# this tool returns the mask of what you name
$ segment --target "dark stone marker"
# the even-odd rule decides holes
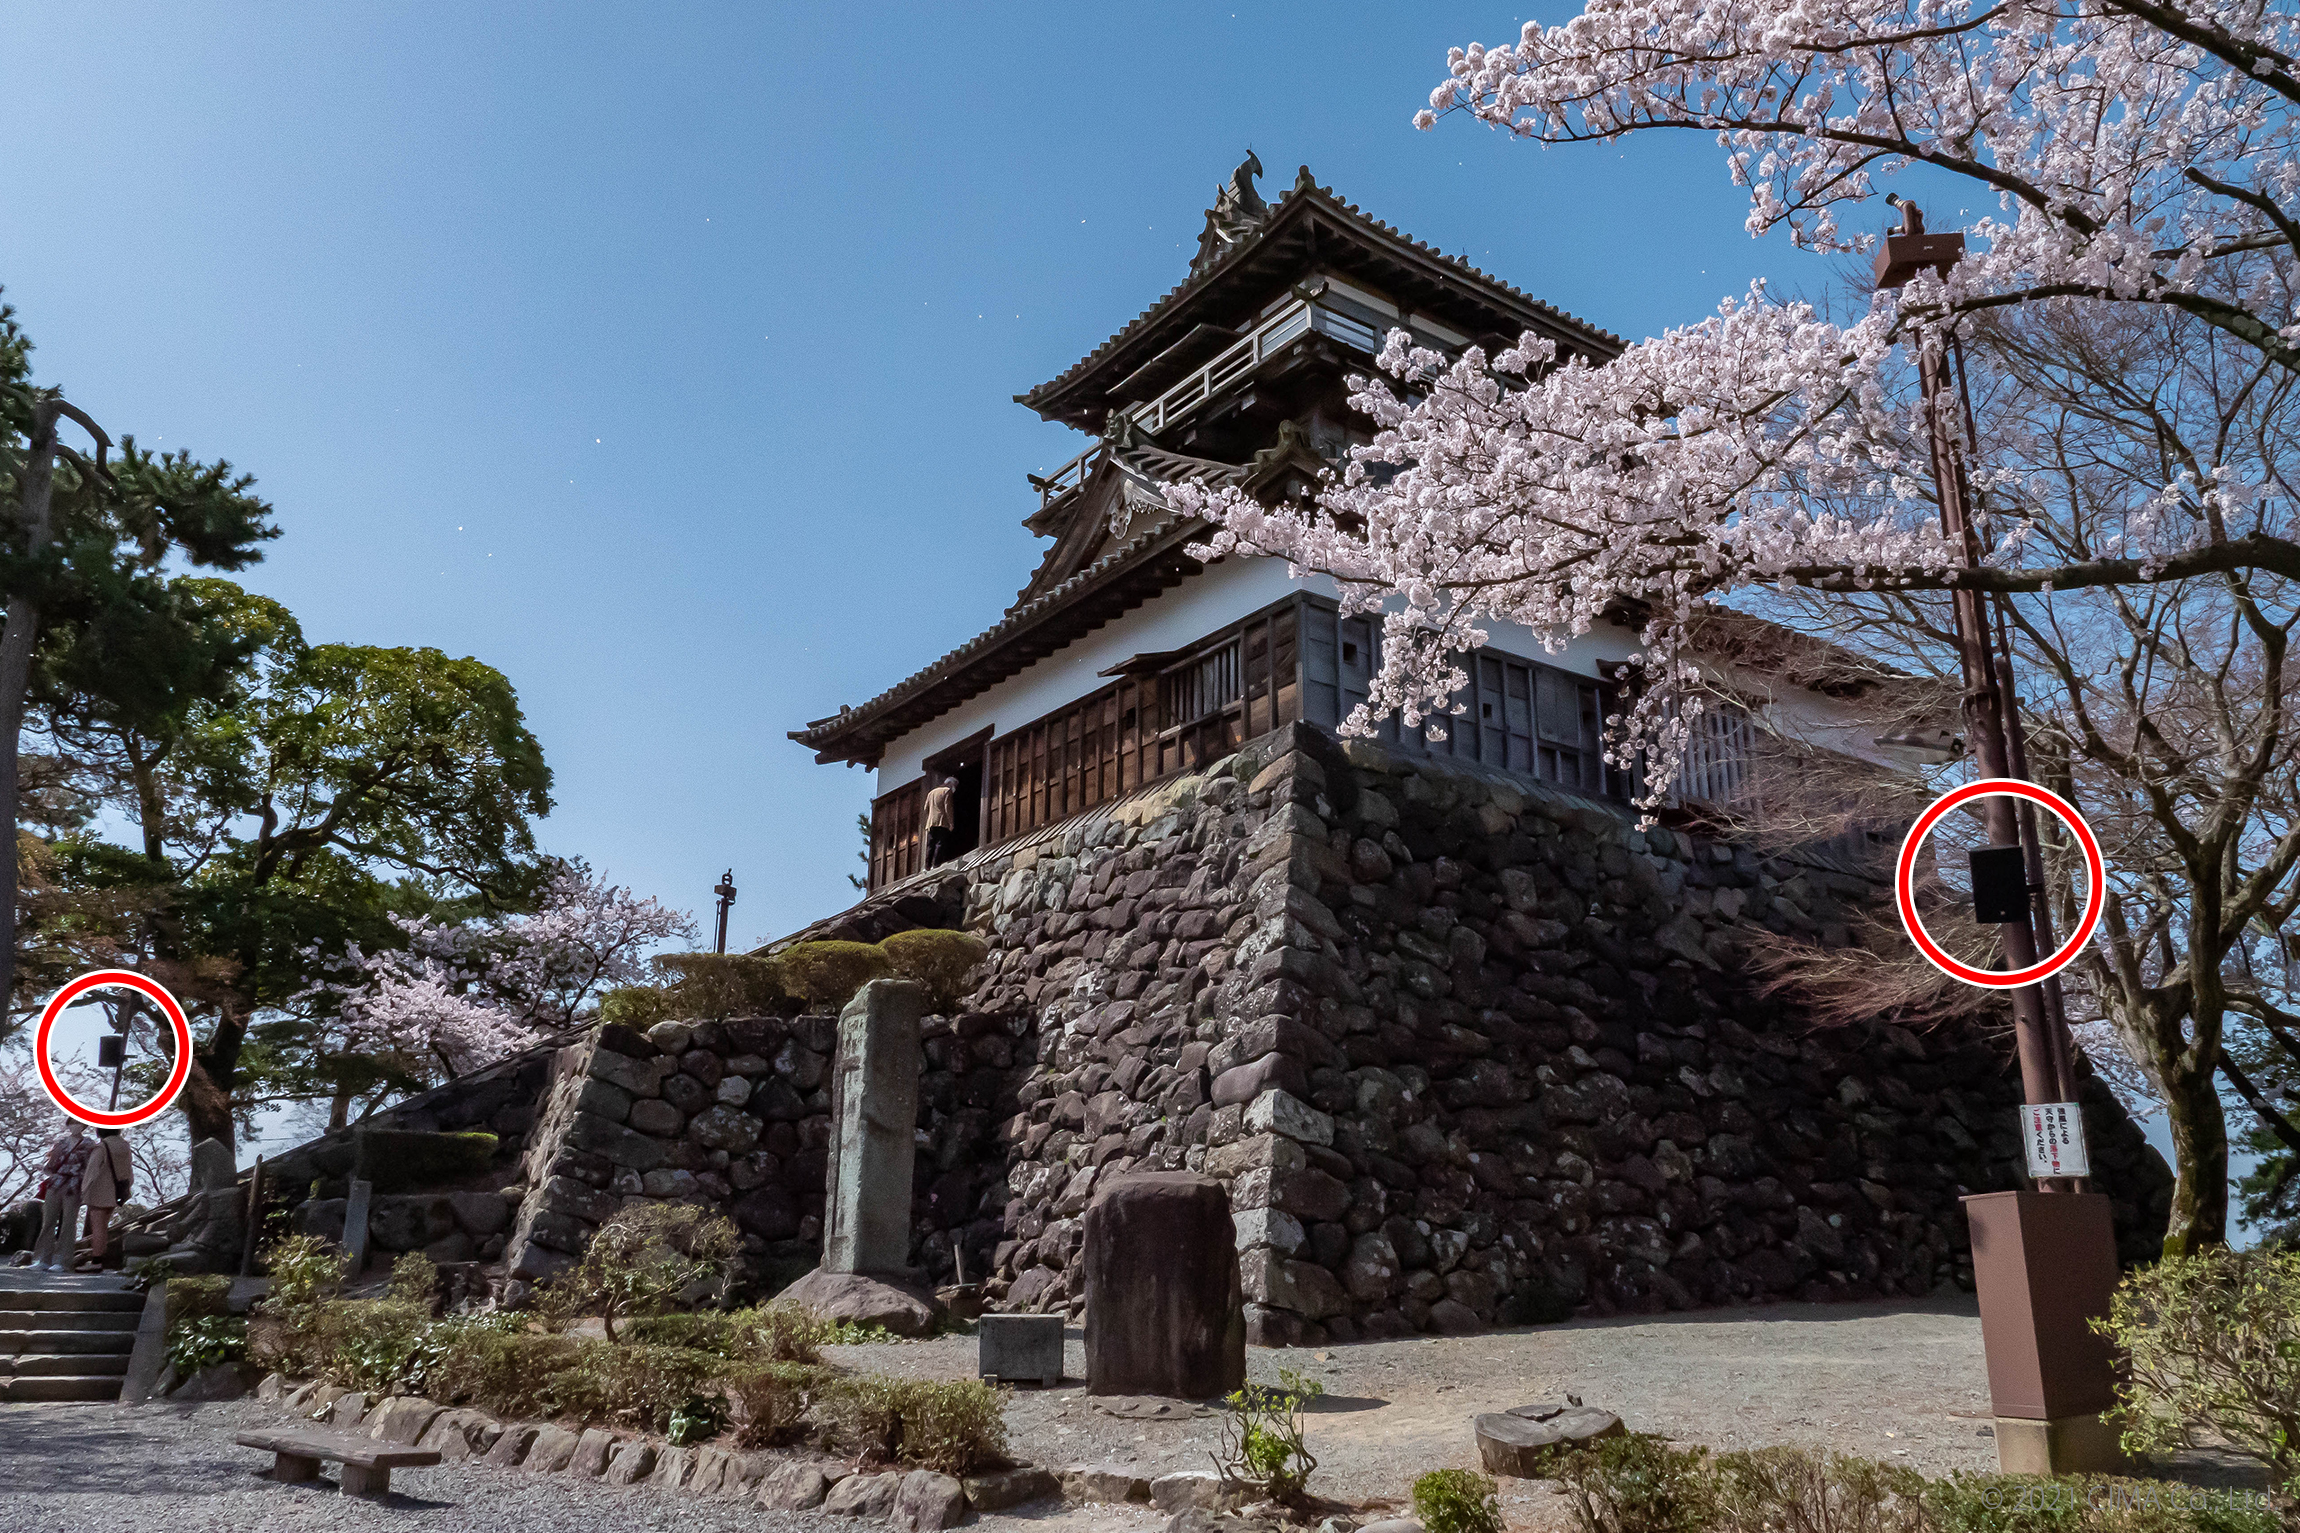
[[[1097,1192],[1084,1217],[1082,1253],[1087,1309],[1085,1340],[1090,1395],[1156,1395],[1200,1399],[1228,1394],[1244,1384],[1245,1324],[1234,1228],[1223,1184],[1194,1172],[1137,1173],[1118,1178]]]

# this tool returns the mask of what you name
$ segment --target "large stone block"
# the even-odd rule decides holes
[[[909,980],[879,979],[867,983],[840,1015],[837,1059],[832,1080],[832,1152],[824,1219],[823,1270],[836,1273],[892,1273],[907,1267],[921,1048],[918,1023],[928,999],[924,988]]]
[[[601,1118],[578,1116],[567,1134],[566,1143],[575,1149],[596,1152],[613,1165],[641,1172],[653,1169],[662,1164],[667,1152],[663,1141]]]
[[[1090,1394],[1161,1394],[1200,1399],[1232,1392],[1244,1383],[1244,1323],[1235,1233],[1224,1188],[1210,1178],[1184,1171],[1118,1176],[1099,1191],[1085,1214],[1082,1252],[1087,1303],[1086,1345]]]
[[[592,1054],[588,1073],[592,1079],[604,1081],[636,1098],[653,1098],[659,1094],[662,1079],[674,1062],[660,1056],[650,1059],[637,1059],[601,1047]]]

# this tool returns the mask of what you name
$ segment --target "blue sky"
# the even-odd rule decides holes
[[[233,461],[257,475],[286,532],[246,582],[289,603],[314,639],[431,646],[484,659],[511,677],[558,778],[546,844],[700,914],[723,867],[737,870],[736,941],[775,937],[846,903],[866,774],[813,762],[785,731],[876,693],[994,621],[1036,559],[1025,473],[1059,466],[1087,444],[1010,401],[1081,356],[1181,278],[1216,182],[1253,146],[1273,195],[1301,164],[1372,213],[1627,336],[1698,318],[1756,274],[1818,284],[1822,263],[1743,233],[1744,204],[1707,140],[1546,152],[1456,120],[1429,134],[1410,128],[1453,43],[1514,36],[1522,12],[1506,7],[1169,4],[1158,8],[669,6],[216,8],[77,4],[10,7],[8,53],[41,61],[0,92],[11,192],[0,206],[0,280],[39,344],[38,370],[115,431]]]

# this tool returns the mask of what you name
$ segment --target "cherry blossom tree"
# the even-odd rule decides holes
[[[1766,586],[1852,591],[1977,587],[2013,593],[2123,586],[2248,570],[2300,576],[2300,544],[2265,520],[2260,503],[2283,492],[2209,464],[2168,464],[2159,496],[2129,517],[2119,541],[2075,560],[2031,561],[2019,519],[2000,523],[1989,568],[1962,570],[1932,519],[1913,401],[1899,385],[1905,348],[1969,311],[2031,301],[2165,304],[2238,339],[2279,374],[2300,368],[2293,284],[2300,229],[2279,202],[2298,191],[2290,19],[2246,10],[2096,3],[1975,8],[1966,0],[1817,7],[1781,0],[1665,6],[1596,0],[1564,27],[1528,26],[1515,46],[1458,48],[1419,125],[1456,111],[1542,143],[1569,143],[1666,128],[1714,132],[1752,196],[1751,231],[1786,223],[1804,247],[1864,251],[1875,237],[1839,226],[1844,206],[1877,195],[1876,178],[1921,163],[1999,192],[2005,216],[1972,225],[1974,252],[1947,275],[1923,274],[1846,325],[1756,288],[1702,322],[1666,332],[1600,364],[1529,335],[1511,349],[1439,355],[1396,333],[1352,399],[1377,430],[1310,504],[1265,508],[1235,490],[1178,489],[1173,498],[1217,525],[1202,552],[1271,554],[1334,578],[1353,609],[1384,613],[1383,667],[1352,731],[1390,713],[1440,728],[1483,620],[1511,619],[1559,646],[1608,615],[1642,622],[1644,686],[1614,735],[1616,759],[1643,758],[1649,804],[1663,800],[1701,707],[1686,629],[1700,605]]]
[[[341,1045],[346,1051],[379,1058],[405,1079],[454,1078],[578,1024],[605,990],[645,979],[647,953],[673,937],[692,941],[696,931],[689,916],[600,878],[573,862],[553,876],[535,913],[514,918],[449,921],[426,917],[394,917],[405,946],[368,952],[353,944],[334,961],[335,976],[298,999],[332,1008]],[[339,1100],[338,1127],[349,1103]]]
[[[1737,184],[1750,187],[1752,235],[1786,223],[1799,246],[1824,251],[1869,250],[1875,236],[1842,228],[1838,215],[1877,194],[1877,179],[1920,163],[1994,193],[2002,215],[1973,223],[1974,253],[1916,300],[1930,314],[2066,296],[2170,304],[2240,338],[2286,369],[2300,369],[2300,330],[2289,258],[2300,251],[2300,228],[2290,204],[2300,185],[2300,17],[2252,0],[1859,0],[1845,3],[1594,0],[1562,27],[1526,23],[1516,45],[1457,47],[1417,126],[1454,110],[1539,143],[1576,143],[1662,129],[1715,133]],[[2216,265],[2263,250],[2279,255],[2233,292],[2207,280]]]

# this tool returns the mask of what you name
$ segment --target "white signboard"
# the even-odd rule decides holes
[[[2033,1177],[2084,1177],[2090,1174],[2079,1105],[2072,1103],[2029,1104],[2021,1108],[2029,1174]]]

